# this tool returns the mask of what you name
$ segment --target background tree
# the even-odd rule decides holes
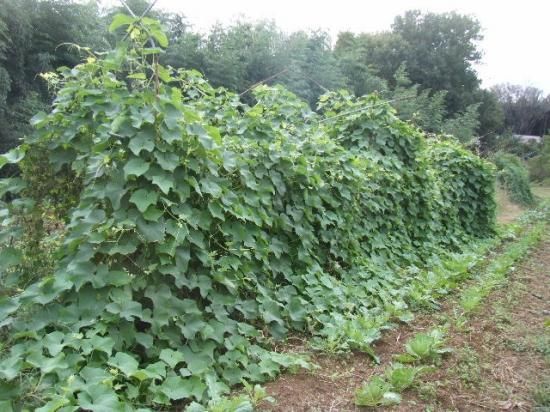
[[[360,96],[374,92],[387,90],[389,86],[388,82],[392,80],[388,77],[384,78],[378,74],[381,69],[380,65],[374,66],[367,55],[368,51],[366,35],[357,36],[350,32],[342,32],[338,36],[334,52],[343,75],[346,77],[347,86],[356,96]],[[400,66],[402,62],[396,62],[396,71]],[[395,74],[395,69],[391,74]],[[390,61],[387,58],[385,62]]]
[[[327,90],[346,89],[359,96],[375,92],[392,101],[400,117],[430,132],[453,132],[465,142],[476,136],[482,148],[488,151],[504,140],[498,138],[507,127],[516,133],[542,134],[550,122],[549,98],[536,89],[502,85],[491,91],[481,89],[479,79],[472,65],[482,57],[477,43],[482,39],[479,22],[475,18],[454,13],[435,14],[410,11],[396,18],[390,30],[379,33],[340,33],[334,47],[328,33],[321,31],[284,33],[271,21],[250,22],[242,21],[227,26],[217,24],[207,33],[197,32],[182,14],[164,11],[155,7],[146,15],[161,20],[171,43],[161,57],[162,63],[178,68],[193,68],[203,73],[212,84],[241,92],[266,79],[268,84],[281,84],[305,100],[315,109],[318,97]],[[117,3],[107,8],[101,8],[93,1],[85,3],[68,0],[0,0],[0,151],[9,150],[28,130],[28,118],[49,104],[50,93],[38,74],[63,66],[72,67],[82,57],[77,48],[66,46],[72,43],[98,50],[105,50],[114,44],[114,35],[106,33],[105,29],[115,14],[127,11]],[[148,0],[128,0],[129,7],[137,14],[143,13],[150,5]],[[243,98],[250,103],[254,97],[248,92]]]
[[[396,109],[399,117],[404,120],[410,121],[427,132],[439,133],[443,132],[443,126],[446,118],[445,99],[446,91],[440,91],[433,93],[428,89],[422,90],[419,84],[413,84],[408,75],[405,64],[401,64],[394,76],[395,88],[387,90],[384,94]]]
[[[85,3],[77,3],[67,0],[23,0],[15,2],[7,0],[0,0],[0,153],[15,145],[22,136],[29,130],[28,119],[49,101],[49,93],[45,84],[39,77],[39,73],[51,71],[60,66],[72,66],[80,60],[79,54],[67,44],[72,43],[83,45],[99,46],[101,38],[97,33],[104,30],[99,18],[99,11],[95,2]]]
[[[472,65],[479,61],[482,55],[478,47],[478,42],[482,39],[480,23],[473,17],[458,14],[454,12],[441,14],[431,13],[422,14],[419,10],[413,10],[395,18],[391,31],[402,38],[408,46],[401,50],[402,60],[406,62],[410,77],[412,81],[435,91],[442,90],[447,90],[446,100],[448,113],[454,113],[465,110],[470,104],[474,103],[473,94],[479,87],[480,81]]]
[[[336,56],[350,56],[353,49],[356,60],[373,69],[377,75],[389,82],[391,86],[396,86],[394,75],[403,62],[405,63],[410,80],[424,89],[429,89],[435,92],[446,90],[446,110],[451,115],[465,110],[469,105],[477,102],[474,95],[479,88],[480,82],[472,65],[479,61],[482,56],[477,44],[482,38],[480,24],[476,19],[452,12],[439,14],[431,13],[422,14],[419,10],[413,10],[395,18],[391,31],[372,34],[366,33],[355,35],[348,33],[341,33],[336,43],[335,52]]]
[[[481,89],[476,92],[475,100],[479,102],[478,110],[479,120],[478,134],[479,138],[480,149],[485,153],[495,147],[497,137],[504,132],[504,113],[502,107],[495,94],[489,90]]]
[[[516,134],[533,135],[543,135],[550,124],[549,120],[550,110],[550,95],[545,97],[543,91],[534,87],[525,87],[517,85],[507,84],[502,84],[493,87],[492,90],[498,100],[503,108],[505,124],[508,127]]]

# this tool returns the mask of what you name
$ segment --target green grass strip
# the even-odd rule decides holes
[[[538,222],[520,240],[511,244],[503,253],[498,256],[489,264],[484,272],[476,279],[476,283],[462,291],[459,302],[461,307],[465,313],[470,313],[476,310],[484,299],[489,295],[491,291],[502,284],[511,270],[514,264],[526,256],[530,249],[538,243],[544,235],[546,230],[547,222]]]

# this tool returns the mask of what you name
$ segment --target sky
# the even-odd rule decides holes
[[[340,0],[336,1],[290,0],[263,1],[259,0],[229,0],[225,1],[207,0],[158,0],[154,7],[184,13],[196,30],[206,32],[214,23],[230,24],[238,19],[259,20],[274,20],[280,28],[287,32],[299,30],[322,29],[329,31],[335,40],[339,31],[366,32],[376,32],[389,30],[394,17],[410,9],[419,9],[423,11],[442,12],[454,11],[476,17],[484,28],[484,39],[479,45],[484,54],[481,64],[475,66],[485,87],[506,82],[543,89],[546,94],[550,93],[550,53],[548,48],[550,37],[550,1],[536,0],[509,1],[467,0],[456,1],[444,0]]]

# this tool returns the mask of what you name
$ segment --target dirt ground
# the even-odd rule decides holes
[[[524,208],[510,201],[505,191],[498,188],[496,192],[497,212],[497,221],[500,223],[510,223],[516,219],[524,212]]]
[[[406,339],[416,332],[425,331],[444,324],[451,324],[446,345],[454,350],[434,372],[422,376],[414,386],[404,392],[401,404],[387,410],[404,411],[550,411],[550,329],[547,324],[550,316],[550,234],[510,275],[506,286],[496,290],[486,298],[482,307],[464,324],[456,324],[456,305],[450,298],[438,312],[418,316],[411,324],[402,326],[385,334],[375,347],[382,360],[381,365],[376,365],[364,354],[352,354],[346,357],[320,355],[312,358],[319,368],[310,372],[300,372],[294,375],[286,374],[266,385],[267,392],[277,400],[275,404],[262,404],[259,410],[272,412],[333,411],[357,411],[369,409],[356,407],[353,402],[355,390],[372,376],[382,371],[390,362],[394,354],[403,352]]]
[[[510,201],[505,191],[497,188],[495,196],[495,199],[497,203],[497,221],[500,223],[510,223],[516,219],[527,209]],[[531,190],[536,197],[543,199],[550,199],[550,186],[531,185]]]

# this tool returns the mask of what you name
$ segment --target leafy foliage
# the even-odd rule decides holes
[[[493,261],[480,276],[477,283],[467,288],[462,292],[460,302],[461,306],[465,313],[469,313],[473,312],[477,309],[484,298],[495,288],[502,284],[505,280],[508,273],[513,267],[514,263],[528,252],[532,246],[538,242],[546,231],[546,221],[550,215],[550,207],[544,205],[540,210],[534,211],[523,216],[523,223],[527,226],[538,219],[543,221],[537,223],[516,243],[510,247],[501,255]]]
[[[415,379],[422,373],[426,371],[426,367],[419,367],[405,366],[399,363],[393,363],[385,372],[383,376],[375,376],[361,386],[355,393],[355,404],[358,406],[370,406],[370,407],[394,405],[401,403],[401,393],[415,384]]]
[[[81,3],[64,0],[21,0],[16,3],[8,0],[0,0],[0,153],[17,145],[24,135],[31,132],[28,121],[34,113],[47,107],[51,97],[39,74],[51,70],[59,66],[73,66],[79,62],[79,55],[65,43],[77,43],[92,46],[101,43],[97,37],[98,8],[95,2]]]
[[[529,173],[531,179],[537,181],[543,181],[550,178],[550,135],[546,135],[542,142],[542,147],[539,154],[528,161],[528,165]]]
[[[415,378],[422,373],[425,369],[421,367],[405,366],[401,364],[397,363],[392,365],[386,373],[388,381],[392,386],[393,389],[398,392],[401,392],[410,387],[414,384]]]
[[[526,167],[518,157],[510,154],[500,152],[495,154],[493,159],[498,171],[497,177],[499,182],[510,197],[510,200],[516,203],[526,205],[530,205],[534,204],[534,199],[530,188],[529,173]]]
[[[424,367],[419,367],[405,366],[396,362],[388,368],[383,376],[375,376],[361,386],[355,393],[355,404],[358,406],[369,406],[373,407],[380,406],[387,406],[401,403],[401,397],[400,393],[407,389],[413,385],[416,377],[426,370]]]
[[[378,91],[382,96],[403,97],[402,92],[415,93],[417,97],[397,104],[400,118],[410,120],[427,131],[439,133],[443,130],[466,142],[479,135],[484,152],[491,146],[496,134],[502,132],[504,119],[502,107],[506,108],[506,122],[515,130],[524,129],[525,118],[532,125],[526,129],[542,133],[548,125],[544,110],[548,102],[539,91],[508,86],[496,88],[493,92],[481,89],[479,80],[472,66],[480,59],[479,42],[481,30],[478,22],[470,16],[448,13],[439,14],[410,11],[396,17],[390,31],[373,34],[339,33],[335,48],[327,32],[321,30],[286,33],[269,21],[254,22],[238,21],[228,26],[215,25],[206,33],[197,32],[182,14],[160,10],[157,5],[147,14],[161,23],[151,32],[160,46],[169,45],[159,59],[162,64],[199,70],[215,86],[221,86],[237,92],[245,92],[253,85],[263,81],[269,84],[281,84],[305,100],[314,108],[320,95],[328,89],[346,88],[358,96]],[[53,96],[40,74],[59,66],[74,67],[88,50],[108,50],[116,39],[116,34],[104,34],[113,17],[125,9],[115,2],[104,7],[98,2],[81,2],[74,0],[0,0],[0,153],[13,148],[23,136],[32,133],[28,121],[36,111],[46,110]],[[150,6],[145,0],[125,1],[138,16]],[[396,75],[404,65],[408,70],[411,84],[405,88]],[[247,92],[242,96],[245,102],[252,103],[254,98]],[[4,176],[14,173],[15,169],[3,169]],[[166,34],[161,33],[160,26],[166,28]]]
[[[374,377],[367,383],[357,390],[355,394],[355,404],[358,406],[369,406],[373,407],[380,406],[387,406],[397,404],[399,404],[401,400],[401,396],[397,393],[391,391],[391,385],[379,377]]]
[[[418,333],[406,343],[405,347],[407,354],[399,357],[399,360],[404,361],[438,361],[442,355],[451,351],[451,349],[443,347],[444,343],[444,334],[439,330],[435,329],[428,333]]]
[[[367,351],[390,315],[406,319],[409,284],[424,284],[424,294],[433,287],[416,272],[444,249],[459,251],[464,243],[493,233],[493,168],[452,141],[427,140],[421,132],[397,118],[393,109],[374,95],[356,99],[344,92],[323,94],[319,103],[320,115],[310,111],[307,105],[281,87],[256,87],[254,106],[243,104],[236,95],[210,86],[197,72],[178,70],[159,64],[158,56],[165,44],[157,21],[117,15],[110,29],[128,34],[115,50],[100,56],[91,55],[74,69],[61,68],[55,80],[60,87],[50,113],[40,113],[31,120],[37,131],[24,145],[0,157],[2,163],[16,163],[27,153],[42,147],[53,172],[77,177],[76,201],[68,213],[63,245],[57,249],[55,269],[27,287],[0,299],[0,322],[10,333],[9,348],[0,359],[0,395],[17,406],[42,406],[42,411],[59,409],[124,410],[167,407],[176,402],[196,411],[200,404],[215,403],[235,385],[272,379],[282,368],[309,367],[305,359],[272,351],[272,342],[295,330],[330,340],[336,334],[334,325],[345,325],[334,346]],[[1,213],[5,239],[16,238],[14,214],[32,210],[32,194],[12,181],[5,181],[6,192],[20,195]],[[8,247],[3,252],[12,271],[21,257]],[[247,398],[228,400],[236,408],[247,407],[261,392]],[[383,402],[396,399],[381,388]]]
[[[410,10],[395,18],[391,30],[379,33],[362,33],[358,35],[347,33],[340,33],[335,50],[346,50],[350,56],[352,50],[356,51],[355,55],[358,63],[368,64],[375,69],[378,76],[395,85],[393,77],[400,66],[405,63],[412,82],[421,85],[422,89],[429,89],[436,92],[447,91],[445,98],[445,107],[451,115],[464,111],[471,104],[475,103],[472,99],[479,86],[479,80],[472,65],[482,57],[477,43],[482,37],[480,24],[475,18],[454,13],[423,13],[418,10]]]

